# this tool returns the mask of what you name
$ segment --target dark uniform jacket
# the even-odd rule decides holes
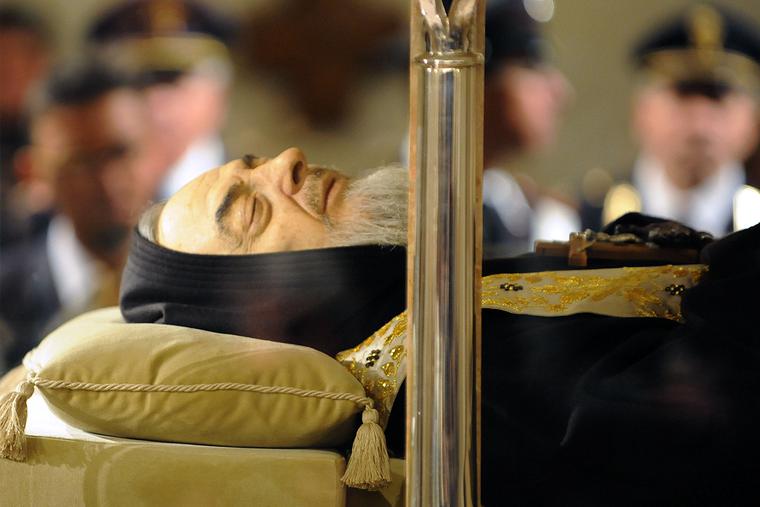
[[[11,367],[19,363],[26,352],[35,347],[49,329],[50,322],[58,313],[61,307],[53,280],[46,244],[47,234],[38,234],[34,239],[3,252],[0,258],[0,324],[5,328],[0,330],[4,335],[0,343],[4,344],[3,356],[7,367]]]
[[[627,209],[627,205],[632,193],[641,205],[641,209],[628,209],[628,211],[637,211],[652,214],[646,203],[654,198],[643,189],[636,185],[636,174],[634,170],[634,181],[626,180],[618,181],[608,189],[604,195],[590,196],[584,196],[580,200],[580,216],[582,230],[590,229],[596,231],[601,230],[606,224],[603,219],[604,215],[608,213],[607,207],[614,209],[622,207]],[[739,218],[744,219],[750,219],[757,216],[756,210],[756,204],[751,204],[747,207],[736,206],[736,197],[748,186],[740,185],[741,181],[737,181],[735,186],[728,186],[712,196],[710,201],[694,201],[693,206],[699,205],[710,211],[721,220],[715,227],[719,228],[709,232],[721,236],[734,231],[735,214],[739,212]],[[703,224],[685,224],[701,230],[708,228]],[[670,217],[664,217],[678,221],[678,217]],[[699,195],[695,190],[692,195]],[[736,171],[741,168],[736,165]],[[621,197],[624,203],[620,203]]]

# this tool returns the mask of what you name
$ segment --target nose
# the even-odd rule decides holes
[[[133,212],[131,208],[136,192],[136,172],[134,167],[128,163],[123,161],[112,161],[101,166],[97,172],[94,179],[97,183],[98,187],[98,191],[105,200],[101,202],[108,202],[111,207],[119,212]]]
[[[302,187],[307,175],[308,168],[306,162],[305,156],[301,150],[297,148],[289,148],[270,161],[274,176],[280,181],[282,191],[288,195],[293,195],[299,192]]]
[[[556,69],[551,69],[550,78],[552,85],[553,94],[555,102],[555,107],[557,111],[563,111],[574,98],[574,89],[563,73]]]
[[[687,114],[684,116],[689,119],[686,123],[692,134],[704,136],[710,136],[721,124],[717,121],[718,117],[719,106],[709,98],[695,97],[689,100],[686,104]]]

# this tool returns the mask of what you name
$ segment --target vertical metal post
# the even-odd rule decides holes
[[[411,507],[454,506],[478,505],[478,434],[480,297],[482,198],[482,117],[484,0],[456,0],[447,15],[440,0],[412,0],[410,172],[409,295],[410,322],[407,388],[407,505]]]

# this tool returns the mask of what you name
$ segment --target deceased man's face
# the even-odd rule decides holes
[[[168,200],[158,220],[156,238],[159,244],[174,250],[202,254],[246,254],[319,248],[331,245],[330,234],[333,227],[345,219],[345,195],[348,181],[346,177],[332,170],[307,165],[304,155],[298,148],[289,148],[273,159],[245,157],[208,172],[188,184]]]

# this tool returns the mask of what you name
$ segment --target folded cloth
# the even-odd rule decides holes
[[[760,346],[760,323],[757,318],[758,302],[757,290],[760,285],[760,223],[750,228],[732,234],[707,246],[701,253],[701,261],[709,266],[708,272],[694,288],[685,292],[682,304],[682,309],[687,325],[697,332],[733,339],[748,340],[753,347]]]
[[[661,247],[700,249],[714,240],[710,233],[697,231],[678,222],[633,212],[622,216],[605,226],[602,232],[612,235],[627,234],[632,234],[645,243],[651,243]]]

